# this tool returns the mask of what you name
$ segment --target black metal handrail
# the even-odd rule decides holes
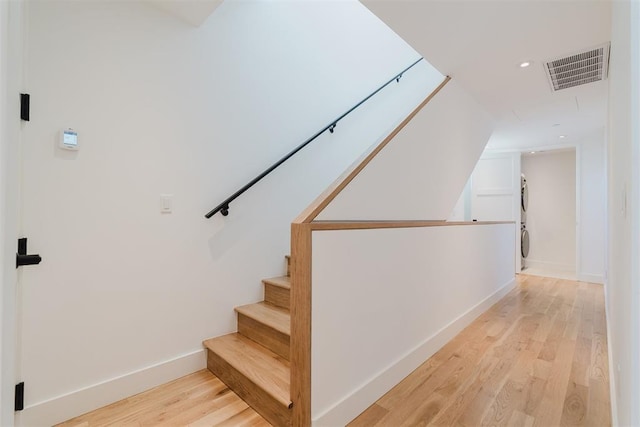
[[[229,204],[254,185],[314,140],[328,130],[333,134],[338,122],[365,102],[394,81],[399,82],[404,73],[420,62],[423,58],[422,57],[414,62],[381,86],[365,98],[329,124],[323,128],[271,166],[244,186],[235,192],[221,203],[204,216],[209,219],[219,211],[223,216],[227,216],[229,212]]]

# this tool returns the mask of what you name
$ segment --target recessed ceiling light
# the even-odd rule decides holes
[[[560,135],[559,138],[562,139],[566,138],[566,135]]]
[[[535,151],[531,151],[530,154],[535,154],[536,152]]]
[[[520,68],[525,68],[530,66],[531,64],[531,62],[529,61],[523,61],[525,62],[521,62],[519,65]]]

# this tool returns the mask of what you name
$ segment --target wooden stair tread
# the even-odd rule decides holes
[[[279,276],[281,277],[276,277],[265,279],[263,279],[263,283],[268,284],[286,289],[290,289],[291,287],[290,276]]]
[[[288,362],[266,348],[239,334],[234,333],[204,341],[204,345],[211,351],[222,357],[225,361],[257,386],[273,397],[277,401],[287,408],[292,406],[290,395],[290,370]]]
[[[272,328],[277,331],[290,336],[290,314],[288,310],[267,303],[261,302],[260,303],[250,304],[234,308],[236,312],[243,315],[251,318]]]

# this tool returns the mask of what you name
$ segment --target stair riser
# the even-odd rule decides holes
[[[290,410],[281,404],[254,384],[241,373],[211,350],[208,350],[207,361],[207,368],[270,423],[275,426],[291,426]]]
[[[238,312],[238,333],[269,349],[286,360],[290,360],[290,337],[287,335],[242,314]]]
[[[264,285],[264,300],[269,303],[286,309],[290,309],[290,290],[288,289],[266,283]]]

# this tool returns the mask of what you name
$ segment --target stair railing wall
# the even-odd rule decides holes
[[[492,120],[480,105],[457,84],[449,84],[450,78],[446,77],[411,113],[378,144],[367,151],[355,162],[294,220],[291,227],[291,395],[293,405],[292,421],[295,426],[309,426],[315,421],[342,425],[350,420],[343,417],[352,410],[344,389],[337,392],[344,401],[329,403],[312,400],[312,313],[319,308],[313,305],[312,277],[325,270],[314,271],[313,260],[314,236],[323,235],[320,231],[331,231],[330,235],[354,236],[350,231],[380,229],[379,239],[370,243],[384,249],[384,235],[396,233],[397,229],[416,228],[416,234],[425,234],[424,229],[443,228],[453,235],[469,235],[480,255],[487,252],[492,240],[487,238],[486,233],[496,233],[502,241],[510,239],[508,230],[514,226],[495,223],[449,223],[444,221],[468,178],[492,131]],[[483,289],[492,299],[513,284],[514,271],[508,271],[509,259],[498,275],[487,274]],[[349,289],[369,279],[353,277],[353,281],[342,283]],[[315,312],[317,316],[324,312],[325,305]],[[467,286],[471,286],[466,277],[461,279]],[[506,276],[511,276],[507,284],[503,283]],[[498,262],[498,257],[493,257],[489,262]],[[412,220],[417,216],[429,220]],[[475,227],[449,227],[453,226],[472,225]],[[428,241],[425,248],[432,249]]]
[[[516,285],[512,249],[516,231],[512,222],[485,222],[453,223],[437,221],[315,221],[308,224],[302,263],[310,267],[309,312],[312,316],[309,350],[313,361],[311,372],[311,423],[319,425],[346,425],[418,367],[476,318],[509,292]],[[292,290],[301,284],[294,278]]]
[[[312,231],[319,225],[313,221],[322,211],[383,149],[437,94],[451,79],[447,76],[396,128],[376,146],[373,147],[354,163],[326,190],[293,221],[291,228],[291,353],[291,398],[293,403],[292,426],[310,426],[312,422],[311,417],[311,265]]]

